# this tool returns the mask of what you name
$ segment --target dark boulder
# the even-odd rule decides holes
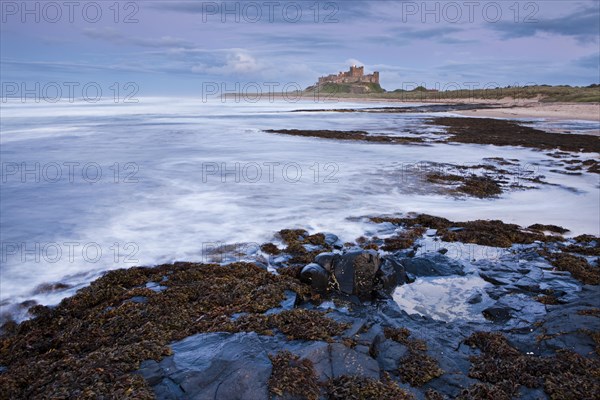
[[[333,272],[339,291],[345,294],[351,294],[356,295],[362,299],[367,299],[371,297],[374,290],[375,278],[379,269],[380,261],[378,253],[371,250],[359,250],[346,253],[335,260]]]
[[[321,253],[316,256],[314,261],[322,267],[329,273],[333,273],[333,266],[335,262],[340,256],[339,254],[327,252],[325,253]]]
[[[327,271],[322,267],[320,265],[315,263],[312,263],[305,266],[301,271],[300,276],[302,281],[308,284],[310,284],[312,289],[317,292],[322,293],[326,292],[327,290],[329,279],[329,275]]]
[[[383,256],[378,276],[382,290],[387,293],[391,293],[397,286],[404,284],[413,282],[407,274],[403,264],[401,264],[394,256]]]

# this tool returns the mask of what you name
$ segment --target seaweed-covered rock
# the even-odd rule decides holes
[[[340,256],[334,265],[334,275],[337,289],[344,294],[353,294],[358,296],[363,299],[371,297],[373,293],[376,274],[379,268],[380,261],[378,253],[372,250],[360,250],[349,252]]]

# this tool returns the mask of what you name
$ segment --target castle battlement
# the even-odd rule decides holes
[[[379,84],[379,72],[375,70],[374,74],[364,75],[364,66],[356,67],[358,66],[354,65],[346,72],[339,72],[337,75],[333,74],[326,76],[320,77],[318,80],[318,84],[321,85],[327,83],[374,83]]]

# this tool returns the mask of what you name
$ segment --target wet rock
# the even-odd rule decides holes
[[[317,292],[322,293],[326,292],[328,287],[329,275],[325,269],[316,263],[312,263],[305,266],[301,271],[301,280],[311,285],[312,289]]]
[[[330,352],[332,371],[333,377],[348,376],[359,376],[378,379],[380,374],[378,362],[369,356],[349,348],[343,344],[339,343],[334,343],[330,345]]]
[[[171,345],[174,354],[155,365],[151,362],[145,362],[140,372],[148,381],[154,382],[153,388],[158,398],[225,399],[269,399],[267,383],[271,374],[272,366],[265,347],[256,333],[252,332],[232,333],[210,333],[193,335]]]
[[[380,370],[377,361],[362,351],[357,351],[340,343],[313,342],[304,344],[291,344],[285,348],[295,354],[312,362],[316,373],[320,382],[324,382],[330,379],[346,375],[349,376],[364,376],[379,379]]]
[[[55,292],[65,290],[71,288],[71,285],[66,284],[64,283],[59,282],[55,283],[45,283],[38,286],[34,289],[34,294],[42,294]]]
[[[497,324],[502,324],[508,322],[512,318],[509,307],[493,306],[483,310],[483,314],[485,318]]]
[[[441,254],[437,254],[428,254],[420,257],[408,258],[402,258],[398,260],[404,267],[406,272],[418,277],[425,276],[440,276],[461,275],[465,275],[462,265]]]
[[[372,354],[376,354],[378,350],[378,345],[386,340],[385,336],[384,331],[380,324],[374,324],[365,332],[360,334],[357,340],[358,343],[369,347]]]
[[[324,233],[325,239],[324,239],[326,244],[335,248],[341,248],[343,247],[343,243],[339,240],[338,236],[335,235],[331,233]]]
[[[375,276],[379,268],[380,260],[377,252],[370,250],[359,250],[349,252],[340,256],[334,264],[334,274],[338,290],[343,293],[356,295],[362,299],[370,298],[374,289]]]
[[[344,333],[344,337],[352,338],[358,334],[365,326],[368,320],[364,319],[356,319],[354,320],[353,320],[350,328]]]
[[[383,290],[389,293],[393,291],[397,286],[415,281],[409,278],[406,272],[404,265],[401,263],[393,256],[383,256],[380,268],[380,281],[381,281]]]
[[[396,371],[400,364],[400,360],[407,355],[409,349],[405,346],[392,340],[387,340],[378,347],[377,361],[382,369],[385,371]]]
[[[146,283],[145,287],[155,292],[159,293],[168,288],[165,286],[160,285],[160,283],[154,282],[149,282],[147,283]]]
[[[393,260],[391,263],[390,261],[386,262],[384,261],[381,265],[377,275],[379,281],[383,292],[387,294],[391,294],[395,288],[399,283],[397,270],[393,264]],[[402,269],[404,268],[398,264]]]
[[[322,246],[318,245],[310,244],[303,244],[302,247],[308,252],[313,252],[321,250],[323,250]]]
[[[280,302],[280,306],[269,310],[265,312],[265,315],[269,315],[281,313],[283,311],[295,309],[294,308],[298,299],[298,295],[294,292],[286,289],[285,294],[286,298]],[[246,313],[238,313],[243,315]]]
[[[482,294],[480,293],[474,293],[474,294],[470,296],[467,300],[467,303],[470,304],[476,304],[481,303],[482,299]]]
[[[502,276],[503,274],[496,273],[480,272],[479,274],[482,279],[494,285],[508,285],[512,282]]]
[[[332,253],[320,253],[322,254],[318,254],[315,258],[315,262],[325,269],[328,273],[332,273],[333,271],[333,266],[335,261],[340,257],[338,254]]]
[[[163,380],[165,376],[164,372],[158,362],[154,360],[145,360],[140,364],[140,368],[138,372],[144,377],[150,386],[155,386],[159,384]]]

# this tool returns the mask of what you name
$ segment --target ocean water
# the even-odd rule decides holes
[[[374,104],[266,101],[257,103],[203,102],[199,99],[142,98],[137,104],[89,103],[31,103],[9,102],[2,105],[0,149],[2,176],[0,196],[1,249],[0,282],[0,312],[18,313],[17,303],[32,299],[42,304],[54,304],[107,270],[136,265],[152,265],[176,261],[206,261],[206,252],[224,244],[261,243],[271,240],[277,230],[294,227],[335,233],[344,241],[354,240],[372,227],[364,220],[353,218],[369,215],[424,212],[457,220],[491,218],[526,225],[538,222],[566,226],[574,236],[583,233],[600,234],[598,175],[566,175],[553,172],[546,153],[523,148],[457,144],[397,145],[336,141],[265,133],[265,129],[317,129],[362,130],[390,135],[435,134],[441,129],[422,125],[428,114],[290,113],[291,109],[378,106]],[[534,190],[505,192],[500,199],[466,199],[435,193],[411,171],[421,161],[474,165],[486,157],[512,158],[535,169],[551,183]],[[68,283],[72,289],[55,292],[46,290],[41,285],[58,282]],[[580,155],[584,160],[597,155]]]

